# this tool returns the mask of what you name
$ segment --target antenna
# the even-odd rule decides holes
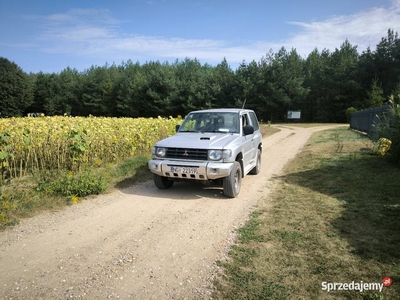
[[[247,99],[245,97],[244,103],[243,101],[242,109],[244,109],[245,105]]]

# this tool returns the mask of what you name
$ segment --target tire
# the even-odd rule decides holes
[[[261,151],[262,150],[258,149],[257,156],[256,166],[249,172],[250,174],[255,175],[259,174],[259,173],[261,169],[261,164],[262,160],[261,155]]]
[[[170,180],[166,177],[160,176],[156,174],[153,174],[153,179],[155,184],[157,188],[162,189],[167,189],[171,188],[174,183],[174,181],[172,180]]]
[[[234,198],[239,194],[241,185],[242,175],[242,170],[240,165],[239,162],[235,162],[234,164],[231,172],[227,177],[223,178],[223,191],[225,195],[226,196],[230,198]]]

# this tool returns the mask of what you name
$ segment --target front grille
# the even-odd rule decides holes
[[[183,159],[194,160],[207,160],[208,156],[208,151],[205,149],[197,149],[177,148],[167,148],[166,157],[167,158]]]

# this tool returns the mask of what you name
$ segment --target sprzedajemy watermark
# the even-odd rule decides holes
[[[392,285],[392,280],[390,277],[387,277],[383,278],[382,283],[367,283],[362,281],[358,282],[353,281],[348,283],[326,282],[322,282],[322,290],[325,291],[329,292],[334,291],[357,291],[361,292],[368,291],[377,291],[382,292],[384,286],[387,287],[391,285]]]

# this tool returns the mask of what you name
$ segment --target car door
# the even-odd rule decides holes
[[[254,142],[254,151],[255,151],[254,155],[257,155],[257,149],[259,144],[261,144],[262,138],[262,137],[259,126],[258,120],[256,115],[252,110],[249,114],[252,125],[254,129],[254,136],[253,134]]]
[[[242,136],[243,162],[244,171],[246,175],[250,170],[251,164],[255,163],[254,162],[254,156],[255,158],[254,150],[255,146],[254,145],[254,134],[244,135],[243,130],[243,126],[250,125],[251,125],[250,117],[249,116],[247,112],[246,112],[241,115]]]

